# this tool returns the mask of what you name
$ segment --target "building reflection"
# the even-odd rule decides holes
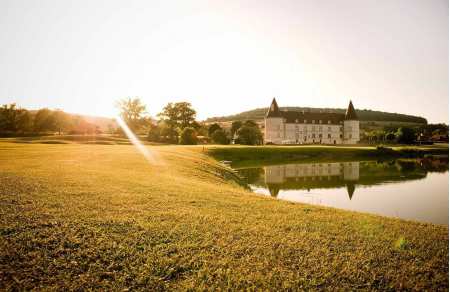
[[[317,163],[302,163],[264,166],[252,168],[240,169],[238,171],[241,176],[245,179],[245,183],[252,186],[261,187],[268,189],[271,195],[275,197],[279,194],[280,190],[307,190],[325,188],[346,188],[350,201],[359,187],[389,183],[393,183],[401,181],[422,179],[425,178],[428,172],[444,172],[448,171],[448,157],[438,159],[393,160],[389,161],[333,162]]]
[[[326,188],[343,186],[347,187],[349,198],[351,199],[355,191],[355,184],[359,179],[359,172],[360,162],[345,162],[343,163],[319,163],[297,164],[291,164],[268,166],[264,166],[264,181],[272,196],[276,197],[281,189],[305,189]]]

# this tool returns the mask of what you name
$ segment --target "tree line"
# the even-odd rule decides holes
[[[233,122],[230,129],[223,128],[217,123],[207,124],[196,121],[196,111],[189,102],[182,102],[168,103],[157,116],[157,121],[153,120],[147,115],[146,107],[139,98],[128,98],[117,102],[121,112],[121,117],[128,126],[133,132],[141,135],[146,133],[148,141],[153,142],[190,145],[211,142],[219,144],[228,144],[232,143],[250,145],[257,145],[263,143],[263,136],[256,122],[249,120],[244,122],[238,121]]]
[[[414,127],[396,127],[388,126],[381,129],[364,132],[361,141],[374,144],[381,143],[389,143],[412,144],[420,142],[426,143],[427,142],[448,142],[449,126],[441,123],[439,124],[426,124]]]
[[[60,110],[52,110],[45,108],[35,111],[30,111],[16,106],[18,105],[14,104],[5,104],[0,107],[0,137],[27,136],[43,135],[56,133],[77,134],[95,134],[100,132],[100,129],[95,125],[84,120],[81,116],[68,114]]]

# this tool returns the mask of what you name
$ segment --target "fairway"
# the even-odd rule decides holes
[[[132,145],[28,144],[0,142],[0,289],[140,289],[144,290],[197,289],[334,289],[387,289],[448,290],[448,227],[389,218],[316,206],[281,201],[255,195],[230,179],[234,174],[214,160],[202,146],[146,146],[162,163],[150,164]]]

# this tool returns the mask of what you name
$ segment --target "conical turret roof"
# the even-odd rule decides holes
[[[277,103],[275,98],[273,98],[271,105],[268,110],[266,116],[267,117],[281,117],[280,111]]]
[[[358,120],[358,118],[356,114],[356,112],[352,103],[352,101],[350,101],[349,105],[345,114],[345,120]]]

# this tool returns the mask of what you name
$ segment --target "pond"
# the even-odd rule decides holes
[[[244,181],[255,193],[275,197],[279,199],[356,211],[437,224],[448,225],[448,202],[449,198],[448,157],[407,160],[397,160],[380,162],[372,161],[337,162],[315,163],[295,163],[272,165],[259,165],[249,168],[235,168]]]

